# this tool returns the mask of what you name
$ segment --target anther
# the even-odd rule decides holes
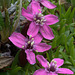
[[[37,10],[42,11],[40,9]]]
[[[44,23],[41,23],[42,26]]]
[[[36,52],[38,52],[37,49]]]
[[[50,69],[50,65],[48,61],[47,64]]]
[[[55,65],[55,68],[57,68],[57,65]]]
[[[31,42],[31,46],[35,43],[33,42],[35,41]]]
[[[42,17],[42,14],[40,13],[39,12],[38,17]]]
[[[36,20],[36,18],[33,19]]]
[[[54,60],[52,60],[52,63],[54,63]]]
[[[24,46],[21,47],[24,48]]]
[[[28,37],[31,38],[33,36],[31,35]]]
[[[54,60],[54,64],[57,64],[56,60],[55,62]]]
[[[32,38],[32,42],[34,39],[35,38]]]
[[[43,17],[41,20],[42,21],[44,21]]]
[[[35,21],[39,23],[41,21],[39,20]]]
[[[45,18],[44,21],[47,21]]]
[[[42,17],[45,15],[41,14],[41,18]]]
[[[28,41],[28,44],[30,44],[30,41]]]

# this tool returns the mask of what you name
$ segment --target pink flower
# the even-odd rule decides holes
[[[41,9],[39,3],[34,2],[31,4],[32,10],[32,14],[29,14],[29,12],[23,8],[22,11],[22,15],[28,19],[30,22],[31,20],[31,23],[27,32],[27,33],[30,37],[31,34],[33,38],[38,32],[39,30],[40,32],[44,38],[51,40],[55,37],[54,36],[53,33],[51,29],[48,25],[51,25],[57,23],[59,21],[57,16],[51,14],[49,15],[43,16],[42,12],[41,14]]]
[[[32,2],[35,1],[40,3],[46,7],[50,9],[54,9],[56,6],[47,0],[32,0]]]
[[[46,44],[47,43],[40,43],[43,37],[39,34],[35,35],[37,36],[31,37],[31,35],[28,39],[28,37],[24,37],[21,33],[13,32],[13,33],[9,38],[10,41],[16,46],[25,50],[25,52],[27,55],[27,60],[28,60],[30,64],[35,64],[36,62],[35,57],[35,53],[34,55],[33,51],[38,52],[43,52],[48,50],[52,47],[51,46]]]
[[[58,68],[63,65],[64,61],[63,59],[58,58],[54,58],[51,62],[50,64],[42,55],[37,55],[36,57],[37,59],[45,69],[40,69],[35,71],[33,75],[58,75],[58,73],[63,74],[74,74],[70,69],[64,68]]]

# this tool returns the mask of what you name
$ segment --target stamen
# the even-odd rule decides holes
[[[35,43],[33,42],[35,41],[31,42],[31,46]]]
[[[43,23],[42,21],[41,25],[45,24]]]
[[[37,10],[42,11],[40,9]]]
[[[36,52],[38,52],[37,49]]]
[[[41,18],[42,17],[45,15],[41,14]]]
[[[44,15],[40,13],[39,12],[38,17],[42,17]]]
[[[41,21],[39,20],[35,21],[39,23]]]
[[[31,38],[33,36],[31,35],[28,37]]]
[[[54,60],[52,60],[52,63],[54,63]]]
[[[35,38],[32,38],[32,42],[34,39]]]
[[[44,21],[44,18],[42,18],[41,21]]]
[[[48,61],[47,64],[50,69],[50,65]]]
[[[21,47],[24,48],[24,46]]]
[[[56,60],[55,62],[54,60],[54,64],[57,64]]]
[[[55,68],[57,68],[57,65],[55,65]]]
[[[47,21],[45,18],[44,21]]]
[[[36,20],[36,18],[33,19]]]
[[[28,44],[30,44],[30,41],[28,41]]]

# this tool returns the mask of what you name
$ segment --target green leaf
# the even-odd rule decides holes
[[[56,49],[55,56],[53,57],[58,58],[59,56],[59,51],[61,46],[60,46]]]
[[[69,46],[70,55],[73,59],[75,56],[75,54],[73,42],[74,41],[73,36],[70,41]]]
[[[73,65],[75,66],[75,62],[71,56],[70,55],[70,59]]]
[[[71,13],[69,17],[68,25],[70,23],[72,23],[75,11],[75,8],[74,8]]]
[[[21,70],[21,67],[17,67],[17,68],[12,69],[10,73],[10,75],[17,75],[18,71]]]
[[[65,33],[65,25],[64,27],[62,27],[61,31],[60,29],[60,34]]]
[[[70,6],[65,14],[64,18],[65,17],[67,20],[69,17],[71,12],[71,8],[73,7]]]
[[[61,54],[66,61],[70,60],[68,59],[68,55],[65,53],[61,51],[60,52]]]
[[[12,68],[13,68],[17,65],[18,61],[18,57],[19,57],[20,50],[19,50],[16,55],[11,67]]]
[[[53,41],[52,44],[52,48],[55,48],[56,46],[56,44],[57,36],[56,36]]]
[[[66,19],[62,19],[60,22],[60,31],[64,25],[65,27]]]
[[[1,31],[4,26],[4,22],[3,17],[1,13],[1,10],[0,13],[0,29]]]
[[[67,53],[69,53],[68,47],[67,44],[67,39],[66,34],[64,40],[65,38],[65,48]]]
[[[57,44],[57,45],[61,45],[59,44],[64,45],[65,42],[64,37],[65,39],[65,34],[63,32],[59,37],[58,35]]]
[[[46,52],[47,58],[50,63],[50,57],[48,52]]]

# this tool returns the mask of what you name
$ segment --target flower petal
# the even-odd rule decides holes
[[[26,45],[25,44],[25,38],[21,33],[13,32],[13,33],[9,38],[10,41],[16,46],[20,48],[24,48],[22,46]]]
[[[59,68],[58,73],[63,74],[74,74],[74,72],[69,69],[65,68]]]
[[[24,41],[23,39],[26,39],[25,36],[24,37],[21,33],[15,32],[14,33],[13,31],[12,36],[14,36]]]
[[[34,65],[36,62],[35,58],[35,54],[31,51],[29,50],[25,50],[25,52],[27,55],[27,60],[28,60],[30,64]]]
[[[35,1],[31,3],[32,7],[32,10],[33,14],[40,13],[41,13],[41,8],[39,3]]]
[[[33,37],[34,39],[35,44],[37,44],[41,42],[43,38],[41,34],[40,36],[39,32],[37,35]]]
[[[23,8],[22,11],[22,16],[26,17],[29,21],[33,21],[33,15],[28,13],[30,12],[29,11]]]
[[[50,73],[47,75],[59,75],[55,73],[54,73]]]
[[[41,33],[44,38],[51,40],[54,38],[54,35],[50,27],[46,25],[45,25],[41,27],[40,30]]]
[[[48,66],[47,63],[48,61],[41,55],[37,55],[36,57],[39,62],[43,67],[47,67]]]
[[[49,50],[51,47],[51,45],[47,45],[46,43],[40,43],[35,45],[35,49],[39,52],[43,52]]]
[[[37,0],[32,0],[32,2],[35,1]]]
[[[57,62],[57,67],[59,67],[63,65],[64,61],[63,59],[57,58],[52,59]]]
[[[31,5],[30,3],[27,7],[27,12],[31,14],[32,14],[32,10]]]
[[[27,36],[28,34],[30,36],[31,34],[33,38],[36,34],[37,34],[39,30],[39,26],[37,25],[33,22],[32,21],[27,32]]]
[[[41,1],[41,4],[50,9],[53,9],[57,6],[55,5],[50,2],[46,0],[42,0],[44,1]]]
[[[40,70],[36,70],[33,75],[48,75],[48,73],[44,70],[46,69],[38,69]]]
[[[40,70],[36,70],[33,75],[48,75],[48,73],[44,70],[46,69],[38,69]]]
[[[57,23],[59,21],[57,16],[50,14],[52,15],[48,15],[44,16],[46,20],[46,24],[49,25],[51,25]]]

